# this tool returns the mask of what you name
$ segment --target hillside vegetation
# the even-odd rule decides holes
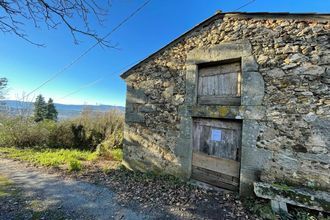
[[[45,165],[57,165],[65,163],[79,166],[79,158],[85,160],[89,160],[95,156],[110,157],[117,160],[121,159],[121,151],[123,140],[123,136],[124,116],[122,112],[113,110],[103,113],[84,110],[80,116],[75,118],[61,121],[45,120],[36,123],[33,118],[21,117],[16,117],[5,115],[0,115],[0,142],[1,152],[6,154],[11,157]]]

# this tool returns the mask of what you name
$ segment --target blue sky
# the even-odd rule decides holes
[[[125,83],[119,76],[124,67],[151,54],[194,26],[212,15],[218,10],[231,11],[250,1],[244,0],[168,0],[164,1],[158,0],[152,0],[143,10],[109,38],[112,43],[118,45],[119,50],[98,47],[94,49],[77,63],[54,80],[34,93],[30,98],[41,93],[47,98],[52,97],[56,102],[78,104],[98,104],[125,105]],[[26,32],[32,40],[46,44],[46,47],[38,47],[30,44],[14,35],[0,33],[0,77],[7,77],[9,81],[9,88],[8,99],[14,99],[22,97],[23,92],[28,93],[34,89],[78,56],[94,43],[93,39],[78,35],[78,39],[82,42],[78,45],[74,44],[72,37],[65,26],[59,26],[57,30],[37,29],[31,24],[27,23],[25,27]],[[249,12],[307,12],[330,13],[330,0],[257,0],[239,11]],[[139,0],[113,0],[108,16],[102,26],[95,24],[94,28],[102,37],[145,1]],[[102,80],[92,86],[84,89],[62,100],[61,97],[65,96],[85,85],[101,78]]]

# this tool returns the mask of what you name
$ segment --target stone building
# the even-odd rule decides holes
[[[252,193],[253,181],[258,181],[321,189],[329,193],[330,187],[330,14],[247,13],[218,13],[197,26],[122,74],[127,84],[126,117],[124,151],[124,165],[134,170],[161,172],[196,180],[228,189],[239,191],[241,195]]]

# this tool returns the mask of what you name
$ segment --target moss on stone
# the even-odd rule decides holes
[[[289,186],[284,184],[273,183],[272,185],[275,187],[276,187],[284,191],[287,191],[293,188]]]
[[[219,113],[221,117],[223,117],[227,116],[227,115],[229,112],[229,108],[226,106],[223,106],[219,107]]]
[[[315,192],[309,192],[302,189],[300,189],[281,184],[259,184],[257,188],[258,188],[258,192],[257,195],[264,198],[275,199],[281,198],[294,202],[291,204],[302,205],[306,207],[321,207],[323,211],[329,212],[330,210],[330,202]]]

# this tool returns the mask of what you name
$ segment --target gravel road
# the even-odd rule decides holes
[[[117,203],[115,193],[104,187],[74,180],[59,179],[59,176],[50,174],[43,173],[32,167],[25,167],[17,162],[11,160],[1,159],[0,162],[0,174],[13,181],[22,191],[25,195],[25,197],[36,198],[40,201],[42,201],[42,207],[44,210],[51,209],[60,209],[63,214],[63,218],[82,219],[152,219],[152,216],[136,212]]]

